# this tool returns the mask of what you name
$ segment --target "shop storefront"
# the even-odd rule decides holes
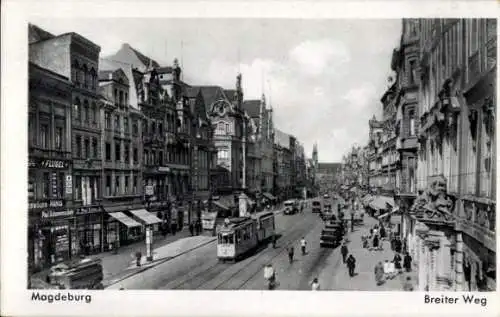
[[[161,233],[166,235],[169,231],[171,220],[170,207],[170,203],[167,201],[150,201],[145,204],[147,210],[152,213],[161,220],[161,223],[155,225],[154,232],[152,233],[157,234]]]
[[[85,255],[95,254],[104,251],[105,242],[104,239],[105,234],[103,222],[103,212],[101,206],[93,206],[91,207],[81,207],[75,209],[75,217],[73,227],[74,235],[78,237],[77,241],[73,242],[72,250],[74,255],[78,254]]]
[[[28,257],[30,269],[35,271],[59,262],[69,259],[71,256],[71,238],[70,225],[73,214],[73,210],[65,209],[65,201],[56,199],[54,200],[48,200],[32,202],[28,204],[29,215],[28,236]]]
[[[138,241],[142,240],[143,232],[143,226],[138,222],[127,215],[123,212],[115,211],[117,212],[108,212],[105,222],[107,229],[108,234],[107,235],[108,241],[106,241],[109,250]],[[116,245],[111,245],[113,241]]]

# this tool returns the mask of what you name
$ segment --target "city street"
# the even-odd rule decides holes
[[[276,216],[277,232],[281,235],[275,249],[267,245],[262,247],[255,253],[236,263],[220,263],[216,256],[216,241],[212,242],[185,254],[157,265],[149,269],[134,275],[108,287],[108,289],[175,289],[198,290],[264,290],[268,287],[263,275],[263,267],[270,262],[277,271],[278,290],[311,290],[311,280],[318,277],[322,290],[347,290],[396,291],[402,289],[404,274],[379,286],[374,283],[373,269],[378,261],[392,260],[393,254],[386,240],[383,251],[370,251],[361,247],[361,235],[378,221],[365,215],[365,225],[356,227],[354,232],[347,233],[349,251],[357,258],[356,277],[349,277],[346,266],[342,262],[339,248],[319,248],[319,237],[324,224],[317,214],[313,214],[309,207],[301,214],[286,216],[280,213]],[[299,241],[303,236],[308,243],[306,256],[301,256]],[[290,264],[288,260],[287,249],[291,244],[295,246],[294,262]]]
[[[215,241],[193,251],[158,265],[148,270],[133,276],[109,287],[111,289],[123,288],[128,289],[257,289],[266,287],[262,275],[262,267],[268,263],[273,263],[279,276],[286,274],[289,266],[286,250],[288,246],[294,244],[296,248],[296,260],[293,266],[300,267],[301,262],[305,262],[309,268],[303,272],[310,275],[315,274],[314,268],[318,269],[322,266],[321,257],[332,254],[333,250],[324,248],[318,255],[319,235],[323,223],[317,214],[312,214],[310,208],[306,208],[303,213],[287,216],[280,213],[276,216],[276,229],[279,237],[276,250],[266,245],[261,247],[257,252],[236,263],[219,263],[216,254],[216,245]],[[307,239],[311,251],[303,259],[300,253],[299,241],[303,236]]]
[[[218,261],[215,250],[216,246],[215,241],[180,256],[159,264],[149,269],[134,275],[108,287],[108,289],[149,289],[228,290],[232,289],[265,290],[267,285],[263,275],[263,267],[270,262],[276,270],[279,290],[310,290],[312,278],[318,278],[322,290],[355,290],[359,289],[382,290],[401,290],[402,276],[394,279],[379,287],[375,285],[372,271],[376,263],[394,257],[386,241],[385,251],[370,251],[361,247],[361,234],[367,231],[377,220],[365,216],[365,224],[348,233],[349,249],[357,259],[356,277],[348,277],[347,269],[342,262],[339,248],[319,248],[319,237],[324,224],[317,214],[313,214],[308,207],[303,213],[287,216],[280,213],[276,217],[277,231],[280,236],[276,250],[267,245],[263,246],[255,253],[236,263],[223,263]],[[291,265],[288,261],[287,248],[290,244],[295,246],[295,260]],[[308,243],[306,256],[301,256],[299,242],[303,236]]]

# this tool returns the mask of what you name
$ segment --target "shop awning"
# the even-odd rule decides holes
[[[392,215],[397,212],[399,211],[399,207],[394,208],[392,211],[379,215],[377,218],[380,219],[384,218],[390,215]]]
[[[227,206],[218,201],[213,201],[213,205],[215,205],[215,206],[224,210],[228,210],[231,209]]]
[[[112,212],[114,213],[109,213],[109,215],[123,224],[128,227],[136,227],[141,226],[141,224],[133,219],[125,215],[124,213],[120,212]]]
[[[147,225],[153,225],[151,224],[161,223],[161,220],[151,213],[144,209],[140,209],[136,210],[130,210],[131,213],[135,216],[141,220]]]
[[[276,197],[271,194],[272,193],[264,192],[262,195],[266,198],[270,200],[276,200]]]
[[[374,198],[369,204],[370,207],[376,210],[384,210],[389,208],[387,207],[394,207],[395,205],[394,199],[390,197],[382,196],[378,196]]]

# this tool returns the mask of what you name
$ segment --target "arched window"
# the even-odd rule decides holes
[[[83,111],[82,117],[82,121],[87,122],[89,121],[89,105],[87,100],[84,100]]]
[[[80,122],[81,119],[80,115],[81,107],[81,103],[79,99],[80,98],[76,98],[74,103],[73,114],[73,118]]]
[[[84,87],[87,88],[89,87],[89,81],[88,70],[86,65],[83,65],[82,72],[83,70],[83,77]]]
[[[92,67],[90,72],[91,78],[91,87],[92,89],[96,89],[97,85],[97,74],[94,68]]]

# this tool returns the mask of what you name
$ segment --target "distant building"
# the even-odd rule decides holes
[[[342,164],[339,162],[327,163],[329,162],[319,162],[316,174],[317,183],[322,193],[329,193],[335,190],[335,185],[337,182],[337,177],[342,168]]]

